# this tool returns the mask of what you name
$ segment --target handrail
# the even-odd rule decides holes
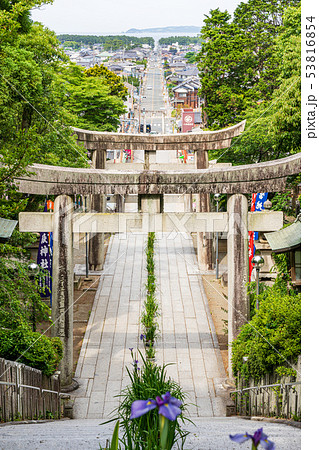
[[[15,385],[19,388],[20,388],[20,387],[32,389],[42,391],[42,389],[41,388],[36,386],[32,386],[21,384],[19,384],[19,383]]]
[[[42,393],[44,392],[51,393],[59,395],[64,395],[64,393],[60,393],[62,392],[52,390],[44,389],[41,388],[36,386],[32,386],[16,383],[12,382],[0,381],[0,384],[3,385],[13,386],[18,388],[19,389],[20,387],[25,388],[31,389],[38,390]]]
[[[249,391],[247,390],[257,389],[261,389],[265,388],[276,387],[280,386],[282,388],[285,386],[299,385],[302,383],[300,382],[290,382],[288,383],[281,383],[273,384],[258,386],[250,387],[237,390],[230,391],[230,394],[238,392]]]
[[[0,384],[5,385],[9,385],[16,386],[16,383],[10,382],[8,382],[0,381]]]
[[[295,416],[300,417],[300,394],[298,386],[302,385],[300,380],[294,382],[286,382],[245,387],[233,390],[229,392],[231,398],[235,403],[235,414],[247,416],[285,417],[286,419],[290,419]]]

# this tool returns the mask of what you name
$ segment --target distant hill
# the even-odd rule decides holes
[[[139,29],[133,28],[129,29],[126,33],[132,33],[130,34],[139,33],[148,33],[146,32],[153,33],[200,33],[201,29],[200,27],[192,26],[170,26],[168,27],[161,27],[153,28]]]

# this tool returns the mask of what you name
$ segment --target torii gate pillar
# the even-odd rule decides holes
[[[198,232],[197,235],[197,254],[199,269],[205,271],[212,270],[212,233],[204,232]],[[196,212],[210,212],[210,194],[202,193],[197,195]],[[195,155],[196,165],[196,169],[207,169],[209,166],[208,155],[208,151],[203,150],[201,151],[197,151]]]
[[[242,194],[236,194],[230,196],[227,203],[228,217],[229,217],[227,243],[228,277],[228,341],[229,363],[229,373],[232,374],[231,365],[231,354],[232,350],[231,345],[234,339],[238,336],[240,329],[249,319],[250,306],[248,300],[246,283],[248,282],[249,265],[248,252],[248,202],[246,197]]]
[[[72,199],[66,195],[60,195],[55,199],[54,206],[53,233],[53,256],[52,279],[52,307],[53,335],[59,337],[63,344],[63,358],[60,364],[61,378],[61,382],[62,386],[66,386],[71,385],[72,381],[73,367],[73,287],[74,283],[73,250],[73,237],[72,222],[74,205]]]
[[[93,234],[90,236],[89,247],[89,262],[90,270],[103,270],[104,258],[104,233],[100,233],[98,234]],[[105,195],[101,194],[93,194],[91,200],[91,210],[95,212],[104,213],[106,209],[106,200]],[[94,168],[99,169],[106,169],[106,150],[102,149],[94,150],[92,157],[92,164]]]

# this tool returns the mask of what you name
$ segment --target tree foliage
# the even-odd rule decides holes
[[[66,109],[71,112],[73,116],[72,125],[81,128],[99,131],[116,131],[119,124],[119,116],[125,112],[125,107],[122,99],[118,95],[125,95],[125,88],[121,80],[116,80],[116,84],[104,76],[97,75],[99,70],[86,71],[78,66],[70,63],[60,71],[61,81],[60,88],[63,93],[63,104]],[[117,95],[112,95],[112,91],[117,93]],[[103,69],[100,70],[104,73]]]
[[[205,98],[205,110],[207,117],[207,124],[215,129],[224,127],[238,122],[247,106],[253,102],[259,101],[257,86],[268,61],[271,56],[275,38],[282,31],[284,10],[290,5],[296,6],[299,2],[294,0],[272,1],[250,0],[246,3],[241,3],[235,11],[233,22],[228,12],[223,12],[218,9],[212,10],[206,17],[201,34],[203,41],[202,49],[199,55],[199,67],[201,71],[202,85],[202,93]]]
[[[75,167],[83,167],[87,165],[86,151],[77,144],[71,128],[72,118],[70,114],[63,106],[58,75],[59,67],[67,61],[67,57],[60,49],[55,34],[38,23],[32,24],[30,17],[30,9],[43,3],[51,3],[35,0],[17,1],[1,1],[0,6],[0,154],[0,216],[9,219],[18,219],[18,213],[29,207],[30,197],[18,193],[14,184],[14,177],[18,177],[26,174],[29,166],[35,163],[43,163]],[[29,242],[29,237],[23,236],[20,244]]]
[[[249,164],[280,158],[300,151],[301,143],[300,118],[301,101],[300,78],[300,29],[301,15],[300,2],[295,1],[250,0],[239,5],[235,12],[233,21],[229,14],[218,9],[212,10],[205,18],[201,36],[203,40],[202,49],[198,56],[198,62],[202,85],[201,92],[205,100],[204,109],[208,127],[213,130],[233,125],[246,118],[246,127],[244,133],[233,140],[230,149],[210,151],[210,158],[235,164]],[[300,322],[301,308],[301,297],[292,290],[287,290],[286,272],[280,276],[274,286],[261,292],[259,310],[246,325],[242,327],[239,335],[232,344],[232,356],[233,372],[242,376],[258,378],[274,370],[283,371],[296,361],[301,351],[301,326]],[[287,198],[287,194],[278,195],[274,202],[276,210]],[[243,356],[248,357],[248,363],[243,361]]]
[[[196,62],[196,53],[192,51],[191,52],[187,52],[185,56],[185,57],[187,60],[189,64],[195,64]]]
[[[233,372],[242,376],[258,379],[267,373],[271,373],[275,370],[290,368],[296,361],[301,352],[301,296],[282,287],[283,285],[275,284],[272,288],[268,288],[263,292],[258,313],[254,315],[250,322],[243,326],[237,338],[233,341],[232,348],[232,360]],[[244,356],[249,358],[247,362],[242,361]]]
[[[201,43],[201,37],[197,36],[171,36],[169,37],[164,37],[159,40],[159,45],[171,45],[176,42],[180,45],[198,44]]]
[[[231,148],[227,151],[211,151],[211,157],[238,164],[254,163],[279,158],[300,151],[301,142],[300,123],[301,92],[300,85],[300,7],[291,7],[284,9],[288,4],[296,4],[297,2],[277,2],[276,10],[272,2],[259,2],[259,7],[253,15],[251,8],[256,2],[250,1],[237,8],[234,21],[230,22],[230,14],[214,10],[208,18],[202,32],[206,36],[207,40],[199,57],[202,83],[202,93],[205,98],[205,111],[210,128],[221,128],[232,125],[246,118],[246,130],[240,137],[233,139]],[[262,37],[266,42],[261,42]]]
[[[96,65],[92,68],[86,69],[84,73],[89,77],[96,77],[101,78],[102,82],[107,86],[108,86],[110,95],[118,97],[122,99],[122,100],[126,100],[128,91],[123,82],[122,78],[117,75],[102,64],[100,65]]]
[[[35,162],[57,163],[61,165],[82,166],[86,165],[86,153],[77,144],[68,125],[70,115],[63,109],[60,99],[56,72],[60,64],[67,59],[59,49],[59,43],[53,33],[38,24],[33,24],[30,18],[30,8],[51,2],[32,0],[25,1],[15,0],[11,1],[1,0],[0,5],[0,160],[0,215],[5,218],[18,219],[18,213],[28,206],[29,198],[17,192],[13,179],[26,173],[28,167]],[[21,356],[20,361],[42,369],[48,375],[55,370],[62,355],[61,343],[57,340],[52,340],[32,331],[32,323],[48,317],[48,310],[40,298],[37,287],[30,278],[28,271],[28,258],[22,248],[35,238],[31,235],[23,235],[15,230],[8,244],[0,244],[0,355],[5,358],[14,359]]]
[[[30,12],[31,8],[40,6],[43,4],[48,4],[53,2],[53,0],[28,0],[24,1],[20,0],[0,0],[0,24],[1,22],[0,35],[1,41],[5,40],[6,41],[14,39],[17,33],[25,33],[29,31],[32,25],[31,15]]]
[[[21,362],[43,371],[43,373],[49,376],[55,371],[62,357],[63,350],[61,341],[57,338],[51,339],[32,330],[37,323],[43,320],[49,321],[50,310],[42,300],[39,294],[40,290],[37,281],[31,278],[28,268],[28,260],[26,251],[21,248],[21,244],[25,245],[26,239],[22,239],[21,234],[15,231],[9,244],[0,243],[0,357]],[[29,242],[34,240],[32,235],[28,235]]]
[[[81,48],[81,44],[79,42],[73,41],[64,41],[63,43],[63,47],[64,49],[71,48],[74,50],[79,50]]]
[[[65,125],[70,125],[70,115],[62,106],[58,82],[57,71],[62,61],[66,61],[66,57],[59,48],[59,44],[53,32],[49,31],[39,24],[34,24],[26,29],[20,25],[19,18],[28,14],[30,7],[40,3],[31,0],[30,2],[15,2],[11,11],[1,11],[0,23],[7,25],[1,27],[3,38],[0,43],[1,68],[0,87],[0,152],[3,165],[0,170],[0,183],[4,183],[14,175],[19,175],[25,171],[26,166],[36,162],[83,167],[86,163],[86,156],[84,151],[78,146],[70,128]],[[10,31],[4,31],[10,23]]]
[[[210,10],[210,14],[204,21],[205,25],[202,29],[202,34],[203,42],[201,51],[198,56],[198,65],[200,72],[202,86],[201,93],[204,97],[205,101],[204,111],[206,115],[209,126],[216,129],[221,128],[233,123],[237,122],[237,117],[244,109],[246,105],[245,100],[250,93],[251,84],[253,73],[251,69],[253,56],[251,52],[247,47],[247,37],[236,24],[230,22],[231,17],[228,12],[222,12],[218,9]]]
[[[27,174],[30,166],[35,163],[42,163],[72,167],[84,167],[88,165],[86,149],[78,146],[71,125],[95,129],[102,125],[106,129],[116,129],[119,114],[123,111],[124,86],[121,81],[108,74],[88,76],[82,68],[71,66],[54,33],[38,23],[32,23],[29,9],[52,1],[26,0],[0,0],[0,163],[0,217],[18,220],[18,213],[27,209],[36,210],[43,207],[43,197],[20,194],[14,183],[15,178]],[[49,310],[41,300],[36,280],[32,280],[28,271],[29,257],[24,248],[35,240],[35,235],[19,233],[16,229],[8,243],[0,243],[0,356],[22,362],[42,370],[47,376],[53,373],[62,357],[62,344],[58,338],[51,339],[32,330],[37,322],[49,319]]]
[[[105,49],[108,50],[131,49],[144,44],[150,45],[153,49],[155,45],[154,38],[150,37],[141,37],[121,35],[107,36],[83,35],[76,35],[62,34],[57,36],[61,43],[63,43],[71,41],[80,43],[80,44],[92,46],[95,44],[103,44]]]

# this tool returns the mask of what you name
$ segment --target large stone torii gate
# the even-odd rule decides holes
[[[100,236],[105,232],[197,232],[199,236],[198,258],[201,266],[209,268],[210,249],[207,243],[207,232],[228,232],[228,344],[237,336],[241,326],[249,319],[249,307],[245,286],[248,279],[248,230],[263,231],[276,231],[282,227],[283,217],[281,212],[270,212],[248,213],[248,203],[245,194],[257,192],[277,192],[285,189],[287,176],[299,173],[301,169],[300,154],[277,160],[256,164],[231,167],[208,167],[208,149],[229,148],[232,138],[243,133],[245,122],[216,132],[182,133],[174,135],[142,135],[94,132],[76,129],[78,140],[93,152],[93,169],[77,169],[34,164],[30,169],[31,175],[15,179],[20,192],[32,194],[56,195],[54,213],[20,213],[19,226],[22,232],[53,232],[54,245],[53,264],[52,317],[54,324],[54,335],[59,336],[64,344],[64,355],[61,365],[61,377],[63,386],[72,383],[73,340],[73,234],[84,233],[94,233],[97,238],[96,247],[101,245]],[[113,213],[93,212],[85,214],[74,214],[73,201],[70,196],[74,194],[92,195],[92,210],[103,211],[102,195],[117,194],[138,194],[140,209],[139,213]],[[196,156],[196,169],[188,169],[186,165],[170,165],[169,170],[153,170],[154,156],[158,150],[175,150],[193,149]],[[162,213],[163,194],[199,194],[198,213]],[[126,164],[118,170],[114,170],[119,164],[107,166],[113,169],[106,169],[105,150],[120,149],[145,150],[145,165]],[[209,213],[209,197],[210,193],[228,193],[227,213]]]

